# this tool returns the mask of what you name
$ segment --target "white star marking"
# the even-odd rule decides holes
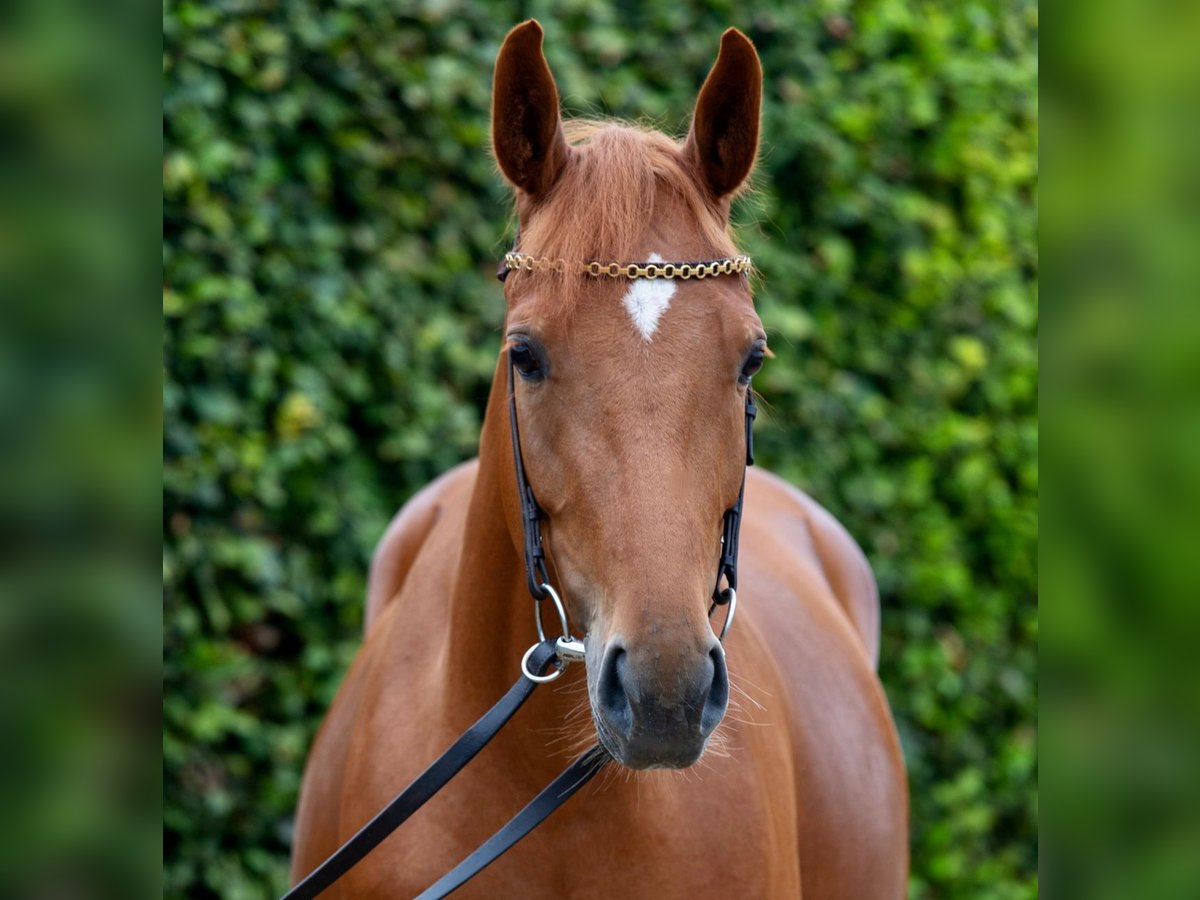
[[[673,280],[640,278],[634,280],[622,301],[635,327],[646,342],[650,342],[661,317],[668,307],[671,299],[677,290],[677,286]],[[648,257],[647,262],[664,262],[663,258],[655,252]]]

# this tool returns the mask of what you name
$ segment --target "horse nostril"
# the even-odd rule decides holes
[[[723,650],[718,643],[710,652],[712,671],[712,678],[701,716],[701,733],[706,736],[712,733],[723,717],[728,701],[729,687],[727,669]]]
[[[628,660],[625,650],[618,645],[610,646],[602,664],[597,686],[597,702],[607,725],[617,731],[623,737],[627,737],[632,729],[632,712],[626,688]]]

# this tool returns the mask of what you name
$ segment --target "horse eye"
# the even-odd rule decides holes
[[[523,377],[529,379],[535,379],[542,376],[542,368],[537,355],[531,346],[525,343],[515,343],[508,349],[509,357],[512,364]]]
[[[751,351],[742,368],[739,379],[742,384],[748,384],[750,380],[761,368],[764,362],[765,356],[764,348],[756,347]]]

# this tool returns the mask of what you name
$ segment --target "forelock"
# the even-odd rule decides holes
[[[661,132],[628,124],[579,118],[563,123],[572,151],[560,178],[521,230],[518,249],[534,256],[567,261],[569,269],[581,262],[641,262],[633,257],[642,246],[648,225],[657,220],[658,205],[668,196],[681,205],[714,257],[734,256],[737,252],[722,215],[709,204],[682,152],[681,144]],[[560,274],[519,272],[521,278],[542,278],[555,281],[555,295],[564,312],[569,312],[588,278],[569,271]]]

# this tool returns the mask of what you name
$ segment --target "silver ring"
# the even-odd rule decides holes
[[[549,675],[538,675],[529,671],[528,666],[528,661],[535,650],[540,646],[540,642],[531,646],[525,653],[521,661],[521,671],[524,676],[535,683],[546,683],[554,681],[562,675],[566,668],[566,663],[561,660],[557,661]]]
[[[734,620],[736,612],[737,597],[736,590],[731,587],[726,589],[729,595],[726,617],[719,635],[718,639],[723,642],[728,631]],[[710,617],[717,604],[714,603],[712,609],[710,609]]]
[[[543,583],[541,587],[550,597],[559,616],[563,639],[569,641],[571,638],[565,608],[557,592],[547,583]],[[535,605],[535,620],[539,641],[547,640],[541,618],[542,601],[537,601]]]

